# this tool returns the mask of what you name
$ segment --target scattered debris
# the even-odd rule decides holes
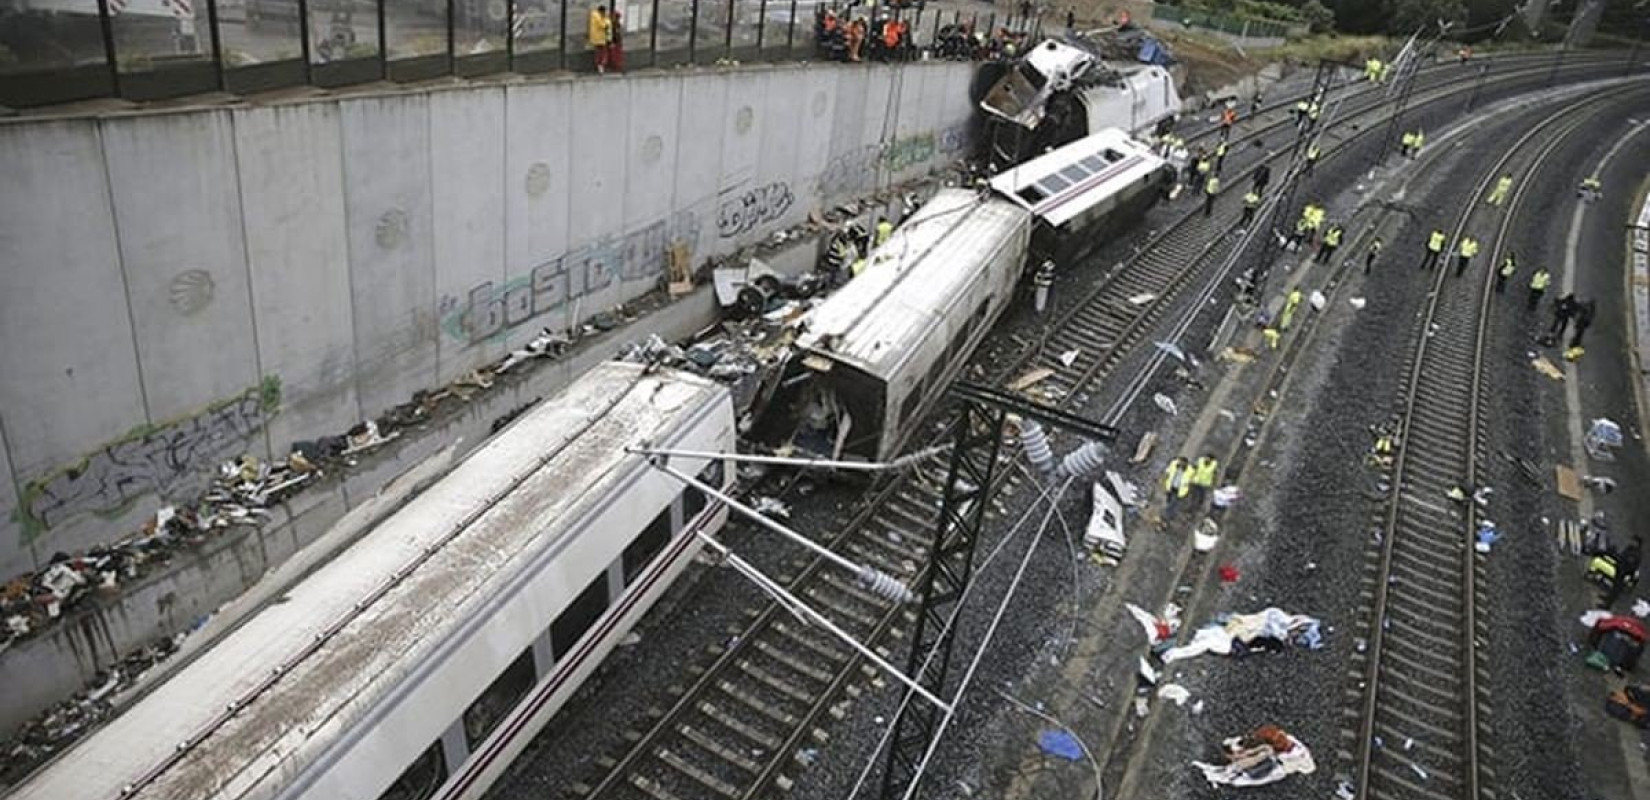
[[[1149,715],[1149,699],[1143,696],[1137,696],[1134,700],[1134,709],[1137,717],[1143,718]]]
[[[1016,378],[1006,385],[1008,390],[1017,392],[1026,390],[1056,373],[1053,369],[1040,367],[1028,372]]]
[[[1141,496],[1139,488],[1136,484],[1125,479],[1117,472],[1108,470],[1105,475],[1114,495],[1123,506],[1136,507],[1140,504]]]
[[[1132,296],[1127,299],[1128,303],[1135,306],[1142,306],[1151,302],[1158,297],[1155,293],[1146,292],[1137,294]]]
[[[1641,618],[1650,617],[1650,602],[1642,598],[1637,598],[1631,609],[1633,614],[1637,617]]]
[[[1320,291],[1314,290],[1309,297],[1309,303],[1315,311],[1323,312],[1327,305],[1327,297]]]
[[[1555,465],[1555,473],[1558,493],[1564,498],[1574,501],[1579,501],[1583,493],[1582,484],[1576,471],[1568,465]]]
[[[1584,439],[1584,445],[1589,456],[1595,460],[1606,461],[1614,461],[1614,450],[1622,446],[1623,440],[1622,433],[1619,425],[1613,421],[1606,418],[1599,418],[1591,421]]]
[[[1038,743],[1039,748],[1046,754],[1071,761],[1081,760],[1083,756],[1083,750],[1080,744],[1069,731],[1059,730],[1044,730],[1039,734]]]
[[[1190,698],[1190,692],[1184,687],[1177,684],[1168,683],[1158,687],[1157,697],[1173,702],[1177,707],[1183,707]]]
[[[1235,485],[1227,485],[1215,489],[1212,493],[1211,503],[1214,508],[1225,509],[1235,506],[1241,501],[1242,495],[1241,489]]]
[[[1159,409],[1172,416],[1177,415],[1177,406],[1171,398],[1162,393],[1155,393],[1153,397],[1153,402]]]
[[[1064,352],[1058,358],[1062,365],[1070,369],[1082,352],[1078,349],[1073,349]]]
[[[1212,551],[1219,542],[1218,525],[1214,520],[1205,517],[1194,532],[1194,548],[1197,552],[1204,553]]]
[[[1481,520],[1475,536],[1474,549],[1480,553],[1489,553],[1493,544],[1499,539],[1501,535],[1493,522],[1488,520]]]
[[[1086,547],[1098,551],[1107,558],[1121,560],[1126,553],[1127,541],[1123,526],[1123,508],[1118,498],[1113,496],[1105,485],[1095,481],[1092,487],[1093,506],[1089,522],[1083,540]]]
[[[1533,367],[1544,375],[1556,381],[1563,381],[1565,376],[1563,372],[1549,361],[1545,356],[1540,356],[1530,361]]]
[[[1367,304],[1366,298],[1362,297],[1352,297],[1348,299],[1348,304],[1355,310],[1363,310]]]
[[[1171,663],[1206,653],[1242,656],[1253,650],[1278,651],[1291,645],[1317,650],[1323,646],[1320,621],[1310,616],[1291,614],[1270,606],[1259,613],[1231,615],[1219,624],[1206,626],[1198,630],[1188,644],[1170,649],[1163,654],[1164,663]]]
[[[1220,565],[1217,571],[1219,578],[1222,583],[1228,584],[1237,582],[1240,578],[1240,572],[1236,566],[1230,564]]]
[[[1196,361],[1185,352],[1177,343],[1163,341],[1159,341],[1154,344],[1161,351],[1185,364],[1192,366],[1197,366]]]
[[[1613,492],[1617,487],[1617,482],[1612,478],[1605,476],[1597,476],[1590,475],[1582,477],[1582,483],[1590,490],[1597,494],[1603,495],[1607,495]]]
[[[1226,760],[1226,764],[1216,765],[1194,762],[1212,786],[1250,787],[1271,784],[1293,774],[1310,774],[1315,771],[1315,764],[1309,751],[1299,740],[1274,725],[1264,725],[1247,736],[1229,738],[1222,742],[1222,753]]]
[[[1130,602],[1125,607],[1141,626],[1145,632],[1149,645],[1156,646],[1173,638],[1180,628],[1180,608],[1172,603],[1166,605],[1160,614],[1155,616]]]
[[[1154,431],[1148,431],[1138,442],[1134,453],[1130,460],[1130,464],[1138,464],[1142,463],[1149,458],[1157,439],[1157,433]]]
[[[1160,678],[1160,674],[1148,661],[1143,655],[1138,660],[1138,668],[1137,675],[1142,685],[1148,686],[1157,684]]]
[[[1223,349],[1219,355],[1220,360],[1243,364],[1253,362],[1256,358],[1256,354],[1252,351],[1246,348],[1230,346]]]
[[[791,511],[789,506],[775,498],[767,496],[758,496],[753,499],[751,503],[752,508],[765,516],[786,519],[790,519]]]

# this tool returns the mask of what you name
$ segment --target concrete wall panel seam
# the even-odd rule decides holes
[[[146,424],[154,422],[148,399],[143,369],[143,361],[138,343],[136,327],[133,317],[130,282],[126,273],[120,235],[120,217],[113,191],[103,127],[101,122],[94,125],[108,206],[109,217],[115,236],[114,260],[117,271],[121,279],[127,327],[129,331],[137,377],[137,386]]]

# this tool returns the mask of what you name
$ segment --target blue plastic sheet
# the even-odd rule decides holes
[[[1039,737],[1039,746],[1046,754],[1073,761],[1080,760],[1083,756],[1082,748],[1077,741],[1069,732],[1062,730],[1044,730]]]

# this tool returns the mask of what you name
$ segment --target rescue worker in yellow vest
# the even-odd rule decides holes
[[[874,245],[879,246],[886,242],[891,237],[894,227],[891,221],[887,219],[882,219],[876,226]]]
[[[1421,270],[1429,270],[1437,266],[1447,241],[1447,236],[1440,230],[1435,229],[1430,235],[1427,243],[1425,256],[1420,265]]]
[[[1500,207],[1506,201],[1514,180],[1509,172],[1500,177],[1486,199],[1487,204],[1496,207]]]
[[[864,257],[860,257],[853,262],[851,269],[852,275],[856,277],[863,273],[867,266],[867,261]]]
[[[1494,289],[1497,294],[1502,294],[1510,278],[1516,273],[1517,268],[1515,252],[1508,250],[1498,270]]]
[[[1316,164],[1321,156],[1321,151],[1317,143],[1314,142],[1308,146],[1305,156],[1305,169],[1304,174],[1309,175],[1313,173]]]
[[[1595,202],[1602,197],[1602,185],[1600,180],[1595,176],[1589,176],[1582,181],[1577,193],[1577,196],[1589,202]]]
[[[1315,239],[1321,229],[1326,218],[1326,210],[1314,203],[1309,203],[1304,210],[1304,214],[1307,221],[1307,233],[1310,238]]]
[[[1378,82],[1381,74],[1381,60],[1371,57],[1366,60],[1365,67],[1365,75],[1368,80],[1373,83]]]
[[[1293,110],[1296,118],[1297,128],[1304,127],[1311,106],[1307,100],[1303,99],[1296,102]]]
[[[1392,436],[1384,432],[1379,432],[1370,454],[1370,461],[1380,466],[1387,466],[1391,464],[1393,458],[1394,440]]]
[[[1210,175],[1206,180],[1204,189],[1205,199],[1203,213],[1205,217],[1211,216],[1213,207],[1217,196],[1220,190],[1220,180],[1218,176]]]
[[[1219,174],[1223,168],[1224,160],[1228,153],[1229,146],[1227,142],[1223,140],[1217,146],[1214,153],[1215,160],[1214,165],[1214,173]]]
[[[1340,246],[1344,233],[1343,227],[1338,224],[1330,227],[1324,236],[1323,241],[1316,258],[1317,263],[1330,263],[1336,250]]]
[[[1319,119],[1322,110],[1320,103],[1315,101],[1310,104],[1307,112],[1308,126],[1310,128],[1315,126]]]
[[[1200,510],[1212,491],[1216,482],[1218,471],[1218,461],[1211,455],[1206,454],[1198,458],[1191,470],[1190,484],[1193,495],[1193,510]]]
[[[1193,468],[1184,457],[1176,457],[1169,462],[1164,474],[1163,486],[1165,494],[1164,510],[1162,518],[1165,523],[1174,517],[1179,502],[1187,496],[1190,490]]]
[[[1294,315],[1302,301],[1303,295],[1299,289],[1293,289],[1287,296],[1279,321],[1280,330],[1287,331],[1291,327]]]
[[[1527,310],[1533,311],[1538,308],[1542,298],[1550,283],[1550,275],[1546,269],[1538,266],[1529,283],[1529,293],[1527,301]]]
[[[1375,236],[1366,252],[1364,268],[1364,274],[1368,275],[1372,268],[1373,263],[1377,260],[1384,246],[1383,240],[1379,236]]]
[[[1270,350],[1276,350],[1278,349],[1281,336],[1280,332],[1274,327],[1267,327],[1262,330],[1264,340]]]
[[[1459,245],[1457,265],[1455,273],[1456,277],[1461,277],[1466,269],[1470,264],[1471,259],[1476,256],[1479,250],[1479,243],[1470,236],[1464,236]]]
[[[1247,228],[1253,221],[1262,200],[1261,195],[1251,188],[1244,196],[1243,201],[1242,215],[1239,224],[1239,228]]]
[[[1391,62],[1383,62],[1380,66],[1377,83],[1384,84],[1388,81],[1391,66]]]
[[[1401,153],[1406,157],[1410,155],[1414,146],[1414,134],[1406,130],[1401,137]]]

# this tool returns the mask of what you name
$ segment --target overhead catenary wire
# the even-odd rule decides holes
[[[1016,539],[1034,513],[1045,503],[1056,504],[1060,501],[1043,486],[1039,499],[1032,503],[986,557],[975,569],[976,579],[968,583],[942,628],[940,639],[955,623],[978,584],[977,576],[990,566],[1004,549]],[[846,800],[854,800],[867,782],[879,758],[891,739],[895,728],[894,723],[909,704],[913,695],[907,691],[903,696],[877,744],[870,753],[860,774]],[[938,648],[928,652],[918,674],[926,673],[939,653]]]

